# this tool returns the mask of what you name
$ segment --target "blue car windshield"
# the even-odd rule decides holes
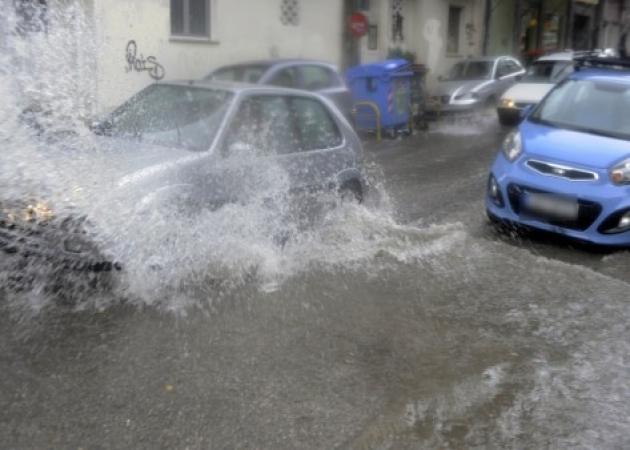
[[[530,117],[530,120],[560,128],[568,129],[620,139],[630,140],[630,84],[615,83],[605,80],[568,80],[558,85],[538,107]]]
[[[159,145],[184,148],[190,150],[205,150],[209,149],[217,133],[233,94],[227,91],[186,86],[153,84],[137,94],[112,113],[106,123],[105,129],[99,130],[108,135]]]

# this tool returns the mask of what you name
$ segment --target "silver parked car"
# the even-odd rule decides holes
[[[466,111],[482,106],[494,106],[503,92],[519,80],[525,74],[525,70],[518,60],[508,56],[494,57],[472,58],[457,62],[451,69],[446,77],[440,77],[438,85],[431,94],[427,106],[428,111],[441,112]]]
[[[83,142],[68,140],[49,147],[43,128],[41,152],[71,179],[90,179],[80,190],[81,197],[100,199],[122,199],[126,202],[159,211],[172,206],[192,213],[216,209],[233,202],[248,203],[249,197],[258,193],[258,182],[265,167],[274,167],[273,176],[282,176],[284,193],[333,191],[361,202],[366,188],[361,170],[362,144],[349,123],[329,100],[313,93],[282,88],[222,82],[188,81],[151,84],[103,119],[91,125],[96,137],[90,141],[89,149],[76,148]],[[90,217],[67,217],[74,205],[52,205],[42,188],[38,198],[7,198],[6,190],[0,203],[0,249],[22,258],[51,258],[54,266],[77,270],[110,270],[115,266],[104,259],[89,230]],[[72,203],[72,192],[57,197]],[[156,201],[163,198],[176,199],[173,203]]]
[[[206,80],[230,81],[269,85],[297,89],[301,89],[320,94],[332,100],[346,117],[350,117],[352,105],[352,96],[337,68],[332,64],[326,62],[306,59],[276,59],[245,62],[218,68],[206,76]]]

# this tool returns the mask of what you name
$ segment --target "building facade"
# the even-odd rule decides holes
[[[542,53],[569,48],[616,47],[628,32],[630,0],[235,0],[9,0],[28,17],[29,5],[45,9],[44,18],[34,17],[39,25],[20,24],[19,17],[4,26],[5,30],[21,29],[10,46],[31,46],[30,53],[43,56],[34,58],[65,70],[66,75],[90,91],[90,105],[96,111],[109,110],[149,83],[170,79],[199,79],[218,66],[244,60],[272,58],[310,58],[330,61],[344,69],[355,64],[402,56],[429,67],[429,85],[461,58],[483,55],[514,55],[526,61]],[[367,32],[360,38],[350,33],[349,18],[358,12],[367,19]]]
[[[443,74],[457,61],[465,57],[479,56],[482,51],[485,0],[382,0],[356,1],[348,0],[345,11],[361,11],[369,20],[369,33],[345,48],[346,53],[344,59],[347,66],[349,61],[371,62],[401,56],[429,67],[428,84],[434,83],[439,75]],[[350,35],[346,39],[353,39]]]
[[[513,54],[526,62],[542,54],[566,49],[583,50],[610,48],[618,49],[621,41],[630,26],[630,1],[626,0],[488,0],[487,5],[484,45],[485,53],[492,55],[503,54]]]

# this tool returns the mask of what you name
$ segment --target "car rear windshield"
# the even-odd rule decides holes
[[[135,139],[145,142],[195,150],[208,150],[215,137],[233,94],[227,91],[183,86],[154,84],[143,90],[116,110],[107,121],[107,134],[119,137]]]
[[[232,66],[218,69],[207,77],[207,79],[225,81],[242,82],[255,84],[258,83],[263,74],[268,70],[268,66],[264,65],[241,65],[239,66]]]
[[[621,139],[630,140],[630,84],[612,82],[608,80],[567,80],[556,87],[538,107],[531,116],[531,120],[551,126]]]
[[[464,62],[459,62],[453,66],[447,78],[449,80],[464,80],[485,79],[490,77],[492,72],[493,64],[491,61],[466,61]]]
[[[558,81],[573,71],[573,65],[571,61],[536,61],[528,69],[523,81],[531,83],[553,83]]]

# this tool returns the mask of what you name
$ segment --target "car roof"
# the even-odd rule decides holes
[[[573,53],[571,52],[556,52],[558,53],[554,53],[540,57],[535,61],[571,61],[573,58]]]
[[[276,86],[254,84],[239,82],[212,80],[171,80],[173,81],[161,82],[156,84],[163,85],[180,86],[221,90],[231,92],[236,94],[252,92],[265,93],[290,94],[314,97],[320,97],[315,93],[302,90]]]
[[[494,62],[499,59],[505,58],[513,60],[517,59],[513,57],[508,55],[500,55],[498,56],[487,56],[473,57],[462,59],[456,62],[482,61],[485,62]]]
[[[599,67],[595,68],[581,68],[572,73],[569,77],[570,79],[581,80],[604,80],[614,82],[612,83],[626,84],[630,85],[630,70],[623,70],[611,68],[608,69],[604,68]]]
[[[218,67],[214,70],[238,67],[253,66],[263,66],[269,69],[270,68],[276,66],[297,65],[302,64],[315,65],[319,65],[335,69],[336,71],[336,66],[333,64],[325,61],[319,60],[300,58],[279,58],[275,59],[251,60],[226,65]]]

